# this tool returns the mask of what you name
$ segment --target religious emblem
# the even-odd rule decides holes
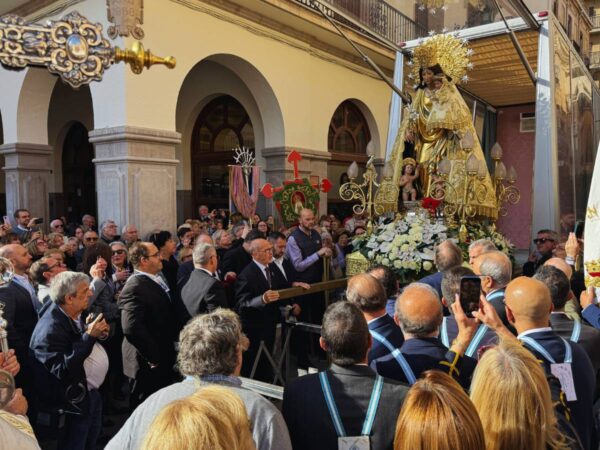
[[[312,210],[316,215],[318,212],[320,196],[320,192],[328,193],[332,186],[329,180],[325,179],[318,183],[311,183],[307,178],[300,178],[299,174],[298,163],[302,160],[302,156],[294,150],[290,154],[286,160],[294,166],[294,180],[285,180],[282,187],[275,188],[269,183],[265,184],[261,191],[266,198],[272,198],[279,213],[284,223],[288,226],[297,223],[299,215],[302,209],[307,208]]]
[[[143,0],[107,0],[107,15],[109,22],[114,23],[107,30],[108,35],[111,39],[115,39],[119,36],[126,37],[130,35],[139,40],[144,39],[144,32],[141,26],[143,23]]]

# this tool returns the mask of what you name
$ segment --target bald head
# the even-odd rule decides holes
[[[547,327],[549,323],[549,316],[552,309],[552,303],[550,291],[544,283],[536,279],[525,277],[519,277],[509,283],[505,292],[505,301],[506,305],[510,310],[507,314],[509,321],[513,322],[518,332],[520,333],[529,329],[541,327]]]
[[[441,325],[443,316],[441,303],[435,290],[428,285],[421,283],[412,283],[405,288],[396,303],[396,319],[407,339],[414,337],[419,338],[437,336],[439,327]]]
[[[558,269],[565,274],[568,279],[570,280],[572,276],[572,267],[568,264],[561,258],[554,257],[547,260],[544,264],[544,266],[552,266]]]
[[[442,272],[452,267],[462,265],[462,250],[451,240],[449,239],[442,242],[435,248],[434,261],[438,271]]]
[[[370,274],[360,274],[352,277],[348,282],[346,293],[346,297],[349,302],[353,303],[360,308],[362,312],[377,312],[385,309],[386,303],[386,298],[385,291],[381,282]]]
[[[196,243],[203,243],[213,245],[214,243],[212,238],[208,233],[202,232],[196,237]]]

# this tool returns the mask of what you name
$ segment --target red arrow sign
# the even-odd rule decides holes
[[[295,181],[300,179],[299,174],[298,164],[302,159],[302,158],[301,154],[294,150],[292,150],[287,159],[288,162],[294,165],[294,177]]]

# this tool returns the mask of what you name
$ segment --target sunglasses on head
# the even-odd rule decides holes
[[[554,242],[554,239],[548,238],[537,238],[532,241],[536,244],[542,244],[548,241]]]

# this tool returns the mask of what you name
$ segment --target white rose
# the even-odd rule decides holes
[[[432,263],[429,261],[425,261],[423,264],[423,269],[426,271],[431,271],[433,267]]]
[[[402,261],[398,260],[395,260],[393,264],[396,269],[401,269],[402,267]]]
[[[381,264],[387,266],[391,265],[390,264],[390,260],[388,258],[384,258],[381,260]]]

